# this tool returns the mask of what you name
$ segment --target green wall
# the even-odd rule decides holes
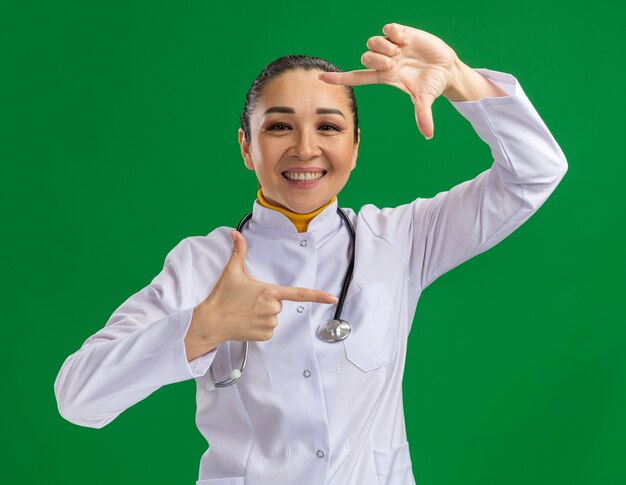
[[[370,36],[381,35],[384,23],[396,22],[429,31],[446,41],[466,64],[514,74],[568,157],[569,171],[548,201],[529,221],[499,245],[439,278],[422,295],[411,333],[404,386],[408,438],[418,485],[625,484],[626,476],[625,246],[623,180],[626,170],[622,147],[624,75],[620,13],[602,2],[577,7],[573,2],[408,2],[199,2],[1,2],[0,7],[0,170],[2,221],[2,327],[4,331],[1,482],[11,484],[193,484],[206,443],[195,427],[195,384],[192,380],[162,388],[99,431],[64,422],[57,410],[52,384],[64,359],[102,326],[116,307],[160,272],[166,253],[186,236],[207,234],[219,225],[233,226],[251,209],[257,186],[254,174],[244,167],[237,141],[238,119],[249,84],[268,62],[287,53],[326,57],[346,70],[361,69],[360,57]],[[490,150],[444,97],[434,104],[435,137],[428,142],[418,133],[409,96],[389,85],[356,86],[362,134],[359,165],[339,197],[340,205],[357,209],[368,202],[386,208],[434,195],[472,177],[492,165]]]

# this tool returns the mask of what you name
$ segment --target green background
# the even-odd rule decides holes
[[[161,269],[166,253],[186,236],[207,234],[220,225],[233,226],[251,209],[257,188],[255,175],[244,167],[236,139],[246,90],[267,62],[286,54],[323,56],[346,70],[361,69],[360,58],[369,37],[382,34],[383,25],[393,21],[431,32],[447,42],[466,64],[514,74],[567,156],[570,170],[545,205],[517,231],[494,248],[439,278],[422,295],[410,338],[403,392],[408,435],[417,485],[626,484],[625,230],[623,131],[624,85],[622,14],[601,1],[579,6],[568,1],[482,2],[360,1],[340,3],[164,1],[98,2],[0,2],[0,167],[2,222],[2,306],[3,352],[2,445],[0,483],[193,484],[207,444],[195,427],[195,381],[163,387],[100,430],[79,427],[63,420],[58,413],[52,385],[63,361],[97,331],[124,300],[148,284]],[[389,208],[438,193],[474,176],[491,166],[491,152],[444,97],[433,105],[435,137],[428,142],[418,133],[409,96],[389,85],[356,86],[362,136],[358,166],[339,198],[340,206],[357,209],[367,203]]]

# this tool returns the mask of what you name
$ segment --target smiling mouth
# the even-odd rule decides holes
[[[284,171],[286,172],[282,172],[283,177],[289,180],[299,182],[309,182],[321,179],[322,177],[326,175],[327,171],[309,173],[299,172],[301,173],[291,172]]]

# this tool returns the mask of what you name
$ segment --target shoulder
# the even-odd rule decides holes
[[[232,242],[230,235],[231,228],[225,226],[221,226],[206,235],[196,235],[188,236],[181,240],[169,251],[165,259],[165,265],[172,263],[177,266],[191,265],[193,261],[200,258],[205,254],[220,254],[225,253],[230,254]]]
[[[208,234],[203,236],[189,236],[185,239],[186,243],[190,248],[192,252],[200,252],[209,250],[216,250],[225,246],[230,247],[232,243],[230,235],[231,227],[221,226],[212,231]]]
[[[368,230],[375,235],[379,236],[383,233],[394,227],[401,227],[410,223],[416,216],[420,214],[427,204],[428,199],[417,198],[411,202],[394,207],[380,207],[374,204],[364,204],[356,213],[351,209],[343,209],[349,217],[353,224],[360,226],[361,230]]]
[[[221,226],[204,236],[189,236],[185,238],[184,243],[187,247],[189,253],[190,263],[194,268],[202,267],[203,271],[212,270],[221,272],[225,264],[230,257],[233,243],[230,235],[231,227]]]

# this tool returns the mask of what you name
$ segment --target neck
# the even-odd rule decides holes
[[[336,195],[331,200],[321,207],[312,212],[304,214],[297,213],[281,207],[279,207],[268,202],[263,196],[261,187],[257,193],[259,203],[264,207],[276,210],[284,214],[289,218],[296,228],[298,232],[306,232],[310,221],[317,215],[336,200]]]

